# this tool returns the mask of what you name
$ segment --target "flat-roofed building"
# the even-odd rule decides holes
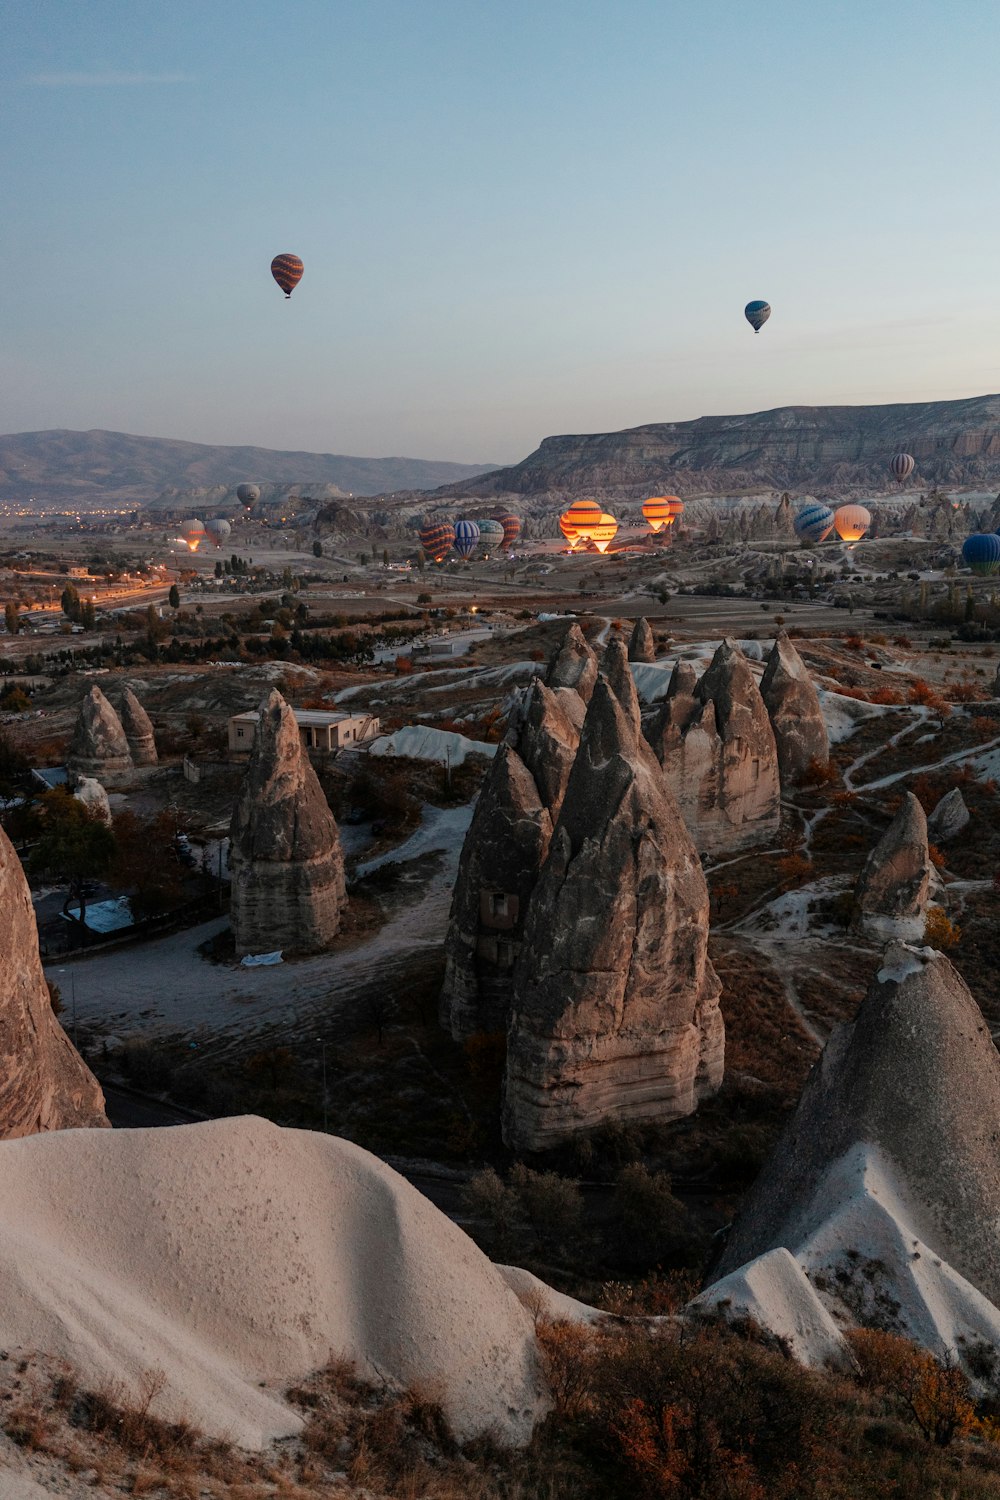
[[[336,711],[293,709],[304,749],[311,755],[323,755],[370,742],[380,734],[379,719],[369,714],[353,714]],[[228,743],[231,757],[249,756],[259,715],[258,710],[249,710],[230,717],[228,728]]]

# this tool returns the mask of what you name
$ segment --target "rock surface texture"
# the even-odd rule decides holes
[[[732,1227],[716,1275],[727,1276],[770,1250],[789,1249],[843,1325],[894,1307],[893,1325],[937,1352],[1000,1336],[1000,1152],[1000,1060],[985,1019],[959,975],[945,957],[931,949],[892,944],[853,1022],[835,1030],[811,1073],[798,1106]]]
[[[82,702],[67,756],[67,769],[81,776],[99,776],[132,770],[133,762],[125,732],[115,710],[98,687],[93,684]]]
[[[970,814],[959,787],[954,787],[940,799],[927,820],[928,841],[936,845],[944,843],[956,837],[963,831],[970,821]]]
[[[714,854],[772,841],[780,829],[780,789],[777,746],[766,707],[746,659],[735,642],[723,641],[706,673],[696,682],[690,664],[677,663],[663,703],[646,731],[699,854]]]
[[[665,1120],[688,1114],[722,1082],[725,1031],[718,1005],[720,985],[707,955],[708,893],[699,860],[657,764],[638,727],[638,713],[629,714],[603,676],[596,684],[547,860],[532,896],[514,979],[503,1115],[504,1138],[514,1150],[540,1150],[591,1130],[606,1119]]]
[[[562,643],[549,663],[545,678],[546,685],[554,689],[574,689],[585,703],[589,702],[598,673],[597,659],[579,627],[574,623],[567,632]]]
[[[636,621],[632,631],[628,647],[628,659],[632,662],[651,662],[655,660],[655,645],[653,633],[646,619],[641,617]]]
[[[156,765],[158,759],[152,722],[131,688],[126,687],[123,693],[121,703],[120,719],[129,747],[133,761],[136,766]]]
[[[780,632],[767,662],[760,688],[775,736],[781,784],[790,787],[798,783],[813,761],[825,767],[829,759],[829,740],[817,693],[807,668],[785,632]]]
[[[923,931],[932,871],[929,857],[927,820],[920,802],[911,792],[907,792],[891,824],[868,856],[855,890],[859,927],[874,934],[889,937],[920,937]]]
[[[3,932],[0,948],[0,1140],[75,1127],[107,1126],[102,1090],[61,1028],[53,1012],[39,956],[37,929],[28,886],[19,860],[5,833],[0,829],[0,910]]]
[[[536,678],[527,691],[487,775],[462,849],[445,946],[446,965],[440,1005],[441,1023],[458,1041],[477,1033],[505,1032],[511,1003],[514,964],[520,948],[528,902],[546,855],[578,745],[579,734],[561,706],[560,697]]]
[[[81,776],[76,778],[73,793],[74,797],[82,803],[93,816],[110,826],[112,820],[110,804],[107,791],[95,778]]]
[[[294,715],[280,694],[273,688],[262,702],[251,755],[233,813],[230,831],[231,916],[237,954],[283,950],[302,953],[321,951],[336,937],[347,902],[343,858],[337,825],[310,762],[303,751]]]

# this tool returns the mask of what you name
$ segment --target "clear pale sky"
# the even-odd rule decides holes
[[[98,427],[198,441],[471,461],[517,461],[546,436],[782,405],[952,398],[1000,389],[1000,110],[997,105],[1000,11],[994,0],[741,0],[164,0],[2,0],[0,68],[0,431]],[[304,258],[305,279],[287,304],[268,275],[271,256],[285,250]],[[741,311],[756,296],[772,302],[772,321],[755,337]]]

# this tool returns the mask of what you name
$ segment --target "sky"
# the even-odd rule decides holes
[[[793,405],[944,399],[1000,390],[999,200],[1000,112],[995,104],[1000,8],[988,0],[449,0],[0,0],[0,258],[0,431],[95,427],[209,443],[501,463],[521,459],[545,436]],[[287,303],[269,276],[272,256],[298,253],[306,275]],[[772,320],[755,337],[741,311],[755,297],[772,303]]]

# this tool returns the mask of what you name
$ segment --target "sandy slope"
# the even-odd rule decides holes
[[[91,1387],[113,1378],[135,1382],[150,1370],[163,1370],[167,1383],[155,1409],[162,1415],[185,1415],[202,1429],[252,1447],[298,1429],[299,1419],[281,1398],[286,1386],[337,1355],[352,1357],[367,1378],[435,1386],[459,1436],[492,1429],[509,1442],[525,1438],[543,1408],[531,1317],[503,1277],[466,1236],[389,1167],[347,1142],[246,1117],[163,1130],[61,1132],[0,1143],[0,1348],[66,1357]]]

